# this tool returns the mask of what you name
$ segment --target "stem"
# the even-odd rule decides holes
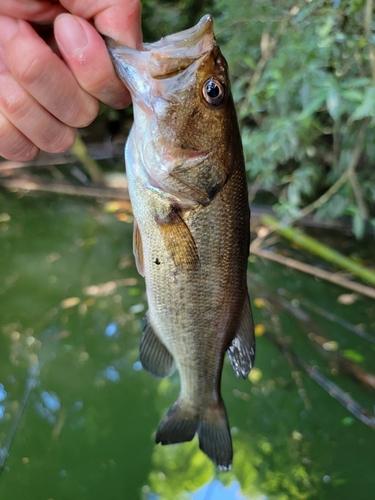
[[[347,393],[344,391],[336,384],[323,375],[317,368],[309,364],[303,359],[295,354],[283,339],[279,339],[277,336],[266,333],[266,338],[275,344],[285,354],[287,354],[294,363],[301,368],[308,374],[310,378],[320,385],[328,394],[336,400],[358,419],[371,428],[375,429],[375,417],[363,407]]]
[[[251,254],[269,260],[276,262],[283,265],[325,280],[365,296],[375,299],[375,289],[371,287],[346,279],[337,273],[333,273],[315,266],[310,265],[284,256],[274,252],[256,248],[251,250]]]
[[[375,286],[375,271],[368,269],[349,258],[319,242],[315,239],[302,233],[301,231],[291,228],[282,228],[277,220],[269,216],[265,215],[261,218],[261,222],[275,231],[285,238],[293,242],[299,246],[320,257],[329,262],[350,272]]]
[[[364,200],[363,197],[362,191],[360,186],[358,180],[355,170],[351,170],[349,173],[349,181],[352,187],[356,200],[359,210],[360,216],[361,214],[362,219],[367,220],[368,218],[368,211]]]
[[[366,3],[364,13],[364,28],[365,36],[368,46],[369,60],[372,77],[373,84],[375,85],[375,51],[370,39],[371,35],[371,28],[373,12],[373,0],[367,0]]]
[[[52,193],[75,196],[83,196],[104,199],[129,200],[128,190],[124,188],[98,187],[92,187],[76,186],[72,184],[55,181],[53,182],[43,182],[35,176],[24,176],[22,177],[6,179],[0,179],[0,187],[3,187],[12,191],[41,192],[45,192]]]
[[[76,140],[74,144],[71,149],[72,153],[75,157],[83,166],[89,175],[92,180],[95,184],[104,184],[102,175],[101,170],[98,163],[89,155],[87,148],[84,142],[81,137],[77,134]]]

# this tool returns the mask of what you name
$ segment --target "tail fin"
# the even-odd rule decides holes
[[[161,443],[161,445],[191,441],[197,431],[199,421],[197,412],[188,407],[179,403],[179,401],[176,401],[162,421],[157,431],[155,439],[156,443]]]
[[[230,470],[233,455],[231,438],[226,411],[223,403],[214,407],[207,407],[203,410],[201,415],[191,407],[180,403],[177,401],[169,411],[161,423],[157,431],[155,441],[163,445],[175,443],[179,443],[192,440],[196,432],[198,433],[200,446],[201,450],[211,459],[220,470]]]
[[[212,460],[219,469],[225,471],[230,470],[233,456],[232,443],[227,415],[224,404],[221,402],[220,406],[217,406],[213,409],[208,408],[202,416],[199,423],[198,430],[199,441],[201,450]]]

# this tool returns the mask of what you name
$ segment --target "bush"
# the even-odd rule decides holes
[[[231,2],[216,0],[215,7],[219,14],[216,25],[217,36],[233,74],[233,94],[238,108],[249,180],[274,194],[278,216],[289,222],[309,211],[314,211],[318,217],[332,218],[345,214],[352,215],[354,233],[360,238],[364,232],[366,219],[374,224],[375,174],[373,166],[375,158],[375,133],[373,128],[375,116],[375,52],[372,33],[372,12],[367,13],[365,0],[303,1],[294,4],[285,0],[235,0]],[[327,196],[317,199],[329,190]],[[306,210],[302,208],[312,203]]]

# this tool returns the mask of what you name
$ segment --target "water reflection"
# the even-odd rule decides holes
[[[224,486],[219,480],[215,480],[205,485],[199,490],[195,493],[191,495],[191,500],[246,500],[246,499],[250,500],[250,497],[246,497],[242,495],[241,491],[241,487],[239,483],[235,481],[228,486]],[[257,500],[266,500],[267,497],[263,496],[257,497]]]
[[[56,393],[52,392],[42,391],[40,395],[41,401],[35,402],[35,409],[40,416],[46,420],[51,424],[55,424],[57,419],[56,414],[60,409],[61,405],[60,400]]]
[[[108,337],[112,337],[118,333],[118,327],[116,323],[112,322],[110,323],[109,323],[105,330],[105,335]]]
[[[319,387],[266,336],[278,331],[288,346],[368,408],[373,407],[373,394],[341,373],[331,351],[313,346],[311,341],[324,332],[330,346],[336,345],[336,354],[351,356],[351,361],[369,372],[373,370],[375,354],[368,342],[374,335],[375,311],[371,303],[359,299],[354,305],[344,307],[336,301],[340,292],[336,288],[259,261],[253,262],[250,268],[259,346],[256,367],[248,380],[236,380],[227,362],[224,367],[223,394],[228,410],[234,446],[234,464],[231,472],[217,474],[212,464],[199,449],[198,441],[174,446],[155,446],[153,436],[160,420],[178,395],[178,376],[162,380],[155,379],[143,371],[139,358],[141,318],[145,311],[144,288],[133,265],[131,227],[104,213],[101,208],[78,202],[8,197],[7,210],[11,215],[6,233],[0,234],[0,303],[5,304],[0,319],[0,465],[6,461],[0,480],[0,499],[19,500],[27,489],[29,500],[68,498],[83,500],[123,499],[168,500],[294,499],[299,500],[366,499],[375,486],[373,467],[374,433]],[[307,322],[296,316],[297,299],[312,320]],[[280,305],[280,298],[292,304],[293,310]],[[352,335],[355,329],[368,335]],[[281,287],[289,293],[278,295]],[[331,313],[325,318],[322,309]]]
[[[6,398],[7,394],[7,393],[4,388],[3,384],[0,383],[0,402],[1,402]]]
[[[112,382],[118,382],[120,378],[120,374],[119,373],[113,366],[109,366],[103,372],[105,377]]]

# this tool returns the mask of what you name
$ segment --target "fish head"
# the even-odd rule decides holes
[[[227,64],[214,37],[212,16],[206,15],[192,28],[163,38],[159,41],[143,45],[143,51],[121,46],[112,41],[106,41],[118,74],[130,91],[133,99],[135,122],[141,142],[146,145],[142,153],[146,170],[156,185],[193,203],[207,204],[226,182],[233,167],[233,142],[232,132],[238,130],[237,120],[231,95]],[[236,144],[241,153],[241,142],[237,139]]]

